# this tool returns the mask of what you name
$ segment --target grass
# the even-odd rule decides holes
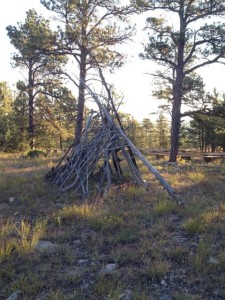
[[[171,213],[174,213],[176,211],[176,207],[177,208],[175,203],[168,200],[163,200],[165,199],[161,200],[154,206],[153,210],[157,216],[161,216],[168,215]]]
[[[164,162],[153,160],[154,166],[160,170],[167,181],[171,183],[176,190],[183,194],[185,205],[179,208],[168,196],[156,180],[143,167],[143,177],[150,182],[150,190],[125,183],[118,188],[114,188],[103,198],[97,199],[93,196],[89,199],[82,199],[71,194],[61,195],[51,186],[44,183],[43,176],[56,163],[57,158],[40,157],[27,160],[22,159],[20,155],[15,154],[9,155],[0,155],[0,287],[0,299],[6,299],[16,291],[21,290],[20,299],[52,299],[57,300],[72,299],[144,299],[158,300],[165,294],[176,300],[183,299],[223,299],[225,292],[223,287],[225,283],[225,243],[224,239],[225,229],[225,197],[224,164],[218,172],[218,163],[213,170],[213,163],[209,168],[193,163],[182,162],[177,166],[166,166]],[[36,251],[37,242],[44,239],[58,245],[55,253]],[[102,272],[109,263],[116,266],[111,272]]]
[[[197,218],[190,218],[185,221],[182,225],[182,226],[188,233],[192,234],[201,233],[205,231],[205,223],[203,221],[200,217],[195,217]]]
[[[200,241],[199,245],[198,245],[196,253],[193,258],[193,266],[197,272],[203,272],[207,265],[207,259],[209,255],[210,251],[210,245],[209,241],[203,240],[201,241]]]
[[[15,253],[18,255],[22,255],[33,251],[41,237],[44,235],[46,222],[37,222],[33,228],[30,224],[22,220],[19,226],[13,223],[12,221],[6,220],[6,222],[2,221],[1,223],[0,246],[0,262],[2,262]]]

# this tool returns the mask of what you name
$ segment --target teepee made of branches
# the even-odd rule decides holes
[[[116,111],[113,105],[109,106],[109,102],[105,105],[100,96],[95,93],[86,85],[84,86],[97,105],[98,110],[90,112],[79,144],[77,145],[73,144],[55,167],[50,170],[45,176],[45,180],[51,183],[57,187],[59,191],[64,192],[71,190],[81,193],[86,196],[93,191],[106,192],[114,183],[124,181],[121,161],[126,162],[133,180],[138,185],[147,187],[148,183],[143,178],[137,166],[136,159],[139,159],[156,178],[167,191],[171,197],[179,203],[180,199],[176,193],[159,173],[135,146],[127,136]]]

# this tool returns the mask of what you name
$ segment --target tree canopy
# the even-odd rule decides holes
[[[211,64],[222,61],[225,56],[225,24],[221,21],[221,17],[225,15],[225,4],[223,0],[207,1],[177,0],[156,0],[152,1],[138,0],[134,3],[143,11],[151,11],[153,16],[146,19],[146,28],[149,32],[149,39],[141,56],[144,59],[149,59],[159,63],[162,68],[155,75],[160,79],[167,82],[170,86],[172,105],[171,147],[170,161],[176,161],[179,143],[179,137],[181,113],[181,105],[185,100],[185,96],[199,77],[193,77],[193,73],[202,67]]]
[[[132,11],[131,7],[121,5],[119,1],[93,0],[86,1],[66,0],[41,0],[41,3],[49,10],[55,13],[56,17],[59,22],[59,34],[55,49],[55,54],[60,53],[66,54],[73,58],[79,69],[79,82],[74,83],[78,86],[78,112],[76,121],[75,142],[77,145],[80,141],[83,125],[83,119],[85,100],[85,85],[89,71],[97,67],[101,66],[102,68],[109,67],[113,68],[121,65],[123,55],[117,51],[115,47],[127,41],[132,36],[132,28],[125,22],[127,17]]]
[[[26,18],[24,23],[18,23],[17,26],[8,26],[7,29],[10,40],[16,50],[12,58],[14,63],[14,67],[20,67],[25,73],[25,81],[18,82],[17,87],[21,92],[25,92],[28,96],[28,101],[29,115],[28,113],[30,147],[32,150],[35,146],[35,121],[36,117],[35,114],[37,110],[37,100],[39,96],[43,94],[47,95],[52,94],[55,86],[59,86],[62,84],[60,78],[60,72],[66,62],[66,58],[62,56],[46,55],[42,49],[51,49],[56,39],[56,33],[51,30],[49,21],[38,15],[35,10],[29,10],[26,14]]]

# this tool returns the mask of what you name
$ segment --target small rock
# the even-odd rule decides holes
[[[116,264],[107,264],[106,266],[102,268],[100,272],[103,273],[109,273],[115,270],[116,266]]]
[[[161,285],[162,285],[166,286],[167,284],[165,280],[161,280]]]
[[[88,262],[88,259],[79,259],[78,262],[78,264],[84,264]]]
[[[76,240],[72,243],[77,246],[81,244],[81,241],[80,240]]]
[[[217,258],[213,257],[209,257],[209,263],[216,265],[220,264],[219,263],[219,260]]]
[[[13,197],[9,197],[9,203],[11,203],[15,202],[15,198]]]
[[[57,245],[52,243],[48,241],[40,240],[36,246],[36,249],[41,252],[43,252],[54,253],[57,249],[58,248]]]

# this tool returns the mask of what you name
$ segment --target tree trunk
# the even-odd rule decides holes
[[[60,150],[63,150],[63,141],[61,132],[60,130],[59,137],[59,146]]]
[[[87,54],[85,48],[82,52],[81,50],[80,65],[80,71],[79,80],[80,78],[79,87],[79,92],[77,108],[78,109],[76,122],[75,131],[75,145],[77,145],[80,143],[81,135],[82,137],[83,121],[84,114],[85,94],[85,86],[86,85],[82,84],[86,82],[86,72]]]
[[[29,72],[29,79],[28,77],[29,84],[28,89],[29,107],[29,119],[28,123],[29,123],[28,127],[29,135],[29,142],[30,148],[32,151],[35,147],[35,137],[34,130],[35,132],[34,121],[34,103],[33,86],[33,79],[32,68],[30,65]]]
[[[177,70],[177,75],[176,80],[174,86],[174,98],[172,110],[172,114],[171,135],[171,146],[169,162],[176,162],[179,146],[179,139],[181,120],[181,105],[183,93],[183,81],[184,79],[183,68],[179,68],[181,69]]]
[[[180,126],[181,112],[180,114],[181,103],[181,99],[178,98],[174,103],[172,111],[172,116],[171,135],[171,146],[169,162],[176,162],[179,146],[179,140]]]
[[[173,102],[172,113],[171,136],[171,146],[169,162],[176,162],[179,146],[179,139],[181,119],[181,105],[183,94],[184,69],[184,58],[185,38],[186,22],[184,16],[184,0],[180,1],[179,17],[180,19],[180,29],[179,34],[180,34],[177,57],[176,77],[173,88]]]

